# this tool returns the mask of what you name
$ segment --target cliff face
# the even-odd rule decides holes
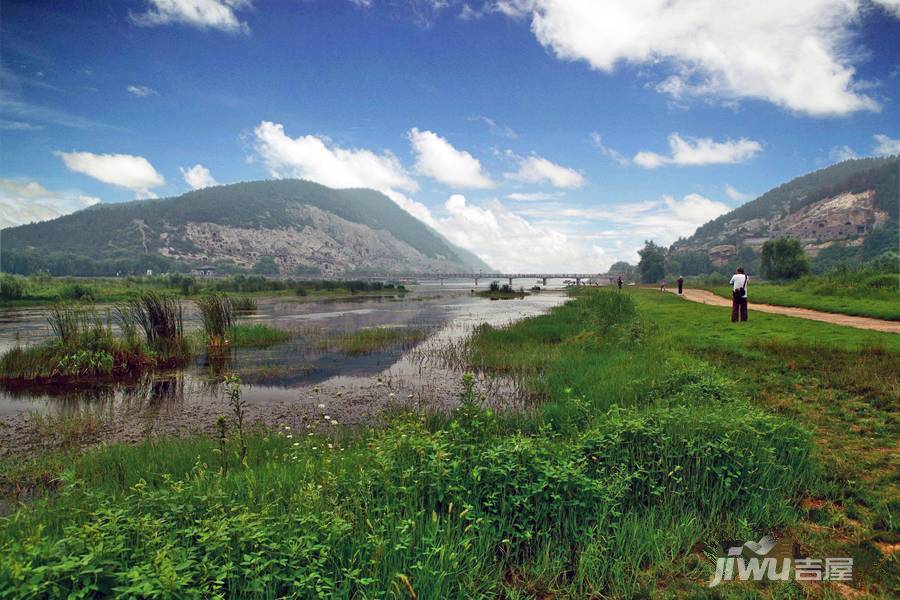
[[[54,220],[3,230],[3,252],[30,256],[75,256],[95,261],[137,263],[149,257],[194,266],[223,262],[249,269],[262,259],[272,259],[280,274],[337,274],[359,272],[440,272],[491,269],[473,255],[456,247],[380,193],[370,190],[335,190],[306,181],[284,180],[244,183],[205,189],[175,198],[102,205]]]
[[[799,178],[772,190],[762,196],[703,226],[690,238],[676,242],[671,249],[672,254],[696,253],[706,255],[712,265],[718,267],[728,263],[744,248],[758,250],[768,240],[780,237],[799,239],[810,256],[814,256],[823,249],[836,244],[849,246],[860,245],[871,232],[897,221],[898,191],[897,184],[898,158],[892,157],[884,159],[867,159],[845,162]]]

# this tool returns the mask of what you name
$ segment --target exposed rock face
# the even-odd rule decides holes
[[[197,261],[209,261],[227,258],[244,267],[251,267],[262,257],[271,255],[282,274],[291,274],[303,268],[317,269],[323,274],[343,273],[358,270],[394,272],[407,271],[430,272],[449,272],[461,270],[458,263],[438,258],[430,258],[386,231],[373,229],[365,225],[351,222],[316,207],[305,205],[291,210],[296,223],[306,224],[273,229],[242,228],[206,222],[189,222],[184,225],[183,236],[198,250],[187,251],[164,245],[159,251],[169,257]]]
[[[759,218],[743,221],[737,219],[728,221],[720,234],[714,240],[704,243],[682,244],[678,251],[706,251],[713,265],[718,266],[727,263],[740,247],[747,246],[757,249],[768,240],[780,237],[797,238],[812,255],[837,241],[852,240],[864,236],[887,221],[889,215],[875,206],[873,189],[857,193],[844,193],[812,203],[793,213],[786,211],[771,218]]]

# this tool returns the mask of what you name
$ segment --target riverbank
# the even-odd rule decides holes
[[[681,596],[705,592],[714,565],[703,552],[718,553],[722,540],[755,540],[768,532],[793,537],[808,556],[854,556],[857,565],[850,591],[887,594],[895,573],[885,556],[895,532],[890,515],[896,507],[896,418],[899,343],[894,336],[763,314],[750,325],[730,325],[721,309],[683,302],[672,296],[640,289],[621,292],[576,290],[577,300],[508,327],[484,326],[443,353],[446,361],[475,369],[483,377],[513,377],[535,404],[510,411],[488,408],[491,393],[468,381],[454,410],[408,407],[386,414],[383,427],[346,429],[327,414],[316,421],[242,432],[232,409],[221,436],[149,437],[135,445],[116,444],[81,454],[52,452],[27,463],[4,463],[5,485],[39,498],[0,526],[0,595],[64,593],[74,585],[101,593],[176,595],[186,589],[233,595],[367,596],[385,592],[422,597],[532,596],[585,597]],[[836,582],[819,589],[791,582],[729,588],[770,596],[842,591]]]

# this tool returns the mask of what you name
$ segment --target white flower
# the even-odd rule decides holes
[[[323,403],[319,404],[318,407],[319,409],[323,409],[325,408],[325,404]]]
[[[324,415],[324,419],[326,420],[330,420],[332,418],[328,415]]]
[[[296,442],[292,444],[296,447],[301,445],[300,444],[299,442]]]

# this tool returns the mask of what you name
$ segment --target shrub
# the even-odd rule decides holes
[[[25,295],[26,286],[24,278],[11,275],[3,275],[0,279],[0,299],[5,300],[15,300],[20,299]]]
[[[76,283],[72,283],[61,286],[58,293],[60,298],[64,300],[85,301],[94,301],[95,297],[93,288],[87,285]]]

